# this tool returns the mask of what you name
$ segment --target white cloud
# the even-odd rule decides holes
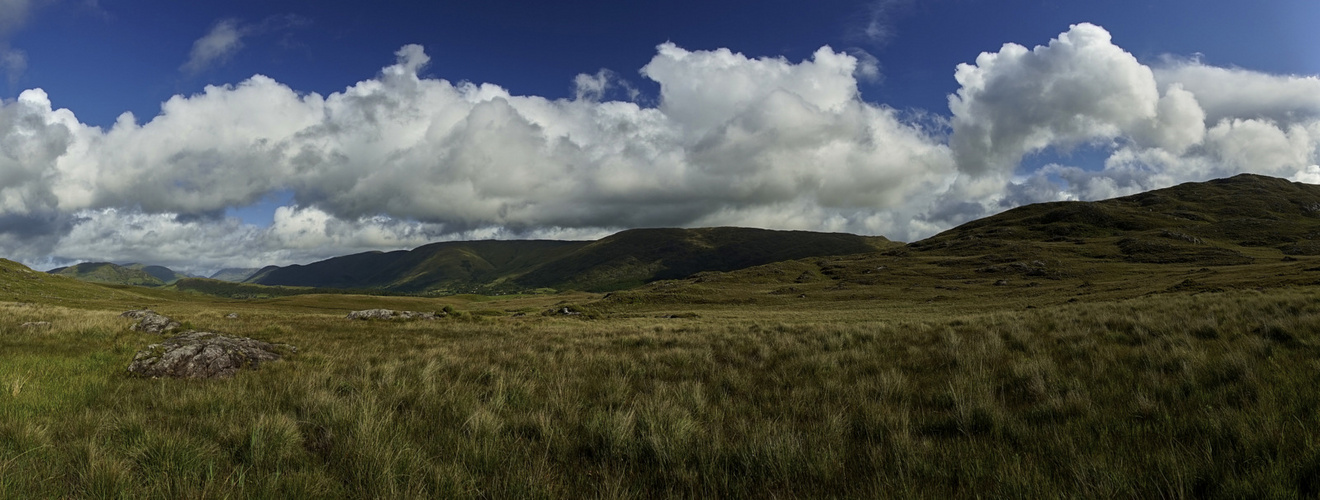
[[[1320,165],[1312,165],[1298,172],[1289,179],[1295,182],[1301,182],[1311,184],[1320,184]]]
[[[31,91],[26,99],[5,106],[15,126],[44,128],[9,135],[19,141],[45,136],[47,147],[25,151],[12,170],[16,183],[5,210],[23,214],[38,209],[78,215],[74,230],[54,252],[72,259],[100,258],[91,241],[161,261],[176,253],[211,262],[201,249],[157,241],[188,235],[189,245],[245,235],[219,216],[226,208],[250,205],[273,191],[289,190],[301,210],[280,209],[271,234],[218,245],[209,250],[274,259],[280,255],[251,250],[257,241],[291,251],[304,248],[335,252],[374,246],[405,246],[458,234],[561,234],[592,234],[628,227],[730,223],[908,234],[904,219],[874,217],[878,209],[917,215],[954,170],[949,150],[919,126],[901,121],[894,110],[862,101],[856,87],[857,58],[825,48],[798,64],[777,58],[752,59],[727,50],[689,51],[665,43],[642,72],[662,88],[658,107],[599,99],[620,80],[606,72],[578,79],[579,98],[558,100],[513,95],[497,85],[458,83],[419,77],[429,59],[419,46],[405,46],[379,75],[331,95],[303,94],[261,75],[232,86],[209,86],[200,94],[170,98],[157,116],[143,124],[127,113],[107,130],[81,124],[69,110],[53,109],[45,92]],[[117,224],[127,216],[150,218],[157,226],[114,239],[94,230],[103,218]],[[354,227],[354,239],[343,239],[336,227]],[[372,224],[392,227],[370,240]]]
[[[1182,149],[1198,141],[1204,129],[1203,114],[1185,91],[1174,86],[1161,95],[1151,69],[1114,44],[1106,30],[1092,24],[1077,24],[1046,45],[1031,49],[1015,44],[1005,44],[998,53],[982,53],[973,64],[960,64],[954,76],[962,87],[949,98],[954,130],[952,141],[961,169],[972,174],[1012,172],[1025,154],[1051,147],[1065,149],[1088,143],[1105,143],[1123,138],[1172,149]]]
[[[961,171],[970,175],[951,190],[986,210],[963,209],[951,222],[1031,201],[1042,201],[1051,197],[1043,182],[1052,177],[1067,183],[1056,187],[1055,199],[1100,199],[1245,172],[1287,177],[1301,174],[1317,161],[1320,134],[1320,80],[1310,77],[1268,75],[1241,69],[1225,69],[1169,58],[1152,68],[1113,43],[1109,33],[1096,25],[1078,24],[1046,45],[1031,49],[1008,43],[995,53],[982,53],[975,63],[960,65],[955,75],[962,86],[950,99],[953,129],[951,144]],[[1025,175],[1018,171],[1024,155],[1049,149],[1064,151],[1086,144],[1108,155],[1101,170],[1054,164]],[[1028,191],[1034,195],[1024,198],[1017,195]]]
[[[1205,111],[1208,123],[1216,124],[1226,119],[1263,119],[1286,125],[1294,123],[1313,121],[1320,117],[1320,76],[1271,75],[1238,68],[1224,68],[1205,65],[1195,60],[1171,60],[1155,68],[1154,75],[1162,86],[1178,85],[1190,92]]]
[[[824,46],[806,61],[748,57],[729,50],[691,51],[666,43],[640,73],[661,88],[654,107],[616,98],[631,88],[608,70],[575,78],[572,100],[514,95],[499,86],[422,77],[429,58],[419,45],[404,46],[378,75],[328,95],[302,93],[263,75],[169,100],[145,123],[128,113],[107,129],[87,126],[36,89],[0,107],[0,251],[23,259],[134,260],[196,269],[300,262],[367,249],[405,248],[447,238],[592,237],[629,227],[730,225],[859,232],[911,241],[975,217],[1025,203],[1061,199],[1094,199],[1247,171],[1304,179],[1315,177],[1320,127],[1308,99],[1210,97],[1240,81],[1256,82],[1255,93],[1310,88],[1306,77],[1279,77],[1237,70],[1196,69],[1199,79],[1229,79],[1229,83],[1186,80],[1174,60],[1152,68],[1121,49],[1101,27],[1080,24],[1034,50],[1012,43],[956,69],[960,90],[950,98],[951,118],[918,114],[905,118],[889,107],[865,101],[857,88],[869,62]],[[1107,156],[1102,169],[1060,165],[1020,172],[1023,155],[1080,146]],[[274,192],[292,192],[291,206],[277,209],[273,225],[260,229],[223,216],[226,209],[253,204]]]
[[[194,42],[188,59],[179,69],[190,74],[196,74],[208,69],[214,64],[223,63],[244,46],[242,40],[247,33],[245,28],[240,27],[239,22],[234,19],[225,19],[216,23],[208,33]]]

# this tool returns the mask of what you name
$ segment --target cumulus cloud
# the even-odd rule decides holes
[[[575,78],[572,99],[514,95],[500,86],[423,77],[429,58],[421,46],[403,46],[378,74],[332,94],[302,93],[264,75],[171,98],[145,123],[127,112],[108,128],[88,127],[38,89],[0,105],[0,250],[31,262],[51,256],[69,260],[135,260],[197,269],[302,262],[361,250],[405,248],[449,238],[594,237],[630,227],[733,225],[883,234],[902,241],[920,238],[972,218],[1026,203],[1062,199],[1094,199],[1248,171],[1306,180],[1316,178],[1320,124],[1311,101],[1235,96],[1230,92],[1252,82],[1252,93],[1280,95],[1310,88],[1309,77],[1275,76],[1170,59],[1152,66],[1123,51],[1100,26],[1079,24],[1035,49],[1011,43],[956,68],[950,115],[904,114],[864,99],[857,84],[875,63],[824,46],[805,61],[749,57],[727,49],[689,50],[667,42],[639,72],[660,87],[654,106],[641,104],[626,81],[608,70]],[[1037,152],[1081,147],[1101,152],[1103,165],[1075,166],[1056,164],[1024,172],[1021,159]],[[269,227],[251,226],[223,215],[227,209],[251,205],[276,192],[292,194],[290,206],[278,208]]]
[[[1206,120],[1210,123],[1218,123],[1226,119],[1262,119],[1285,125],[1313,121],[1320,117],[1320,76],[1271,75],[1238,68],[1224,68],[1205,65],[1196,60],[1171,60],[1154,69],[1156,80],[1166,86],[1178,85],[1189,92],[1206,112]]]
[[[982,53],[973,64],[960,64],[954,75],[961,87],[949,100],[954,123],[953,143],[961,169],[972,174],[1012,171],[1026,154],[1050,147],[1066,149],[1090,142],[1106,143],[1121,138],[1174,150],[1184,149],[1199,141],[1204,131],[1204,114],[1189,93],[1175,85],[1161,93],[1151,69],[1112,42],[1109,32],[1093,24],[1078,24],[1046,45],[1031,49],[1015,44],[1005,44],[998,53]]]
[[[84,125],[68,110],[54,108],[45,93],[35,89],[5,108],[8,126],[32,129],[5,135],[29,145],[4,172],[13,177],[0,206],[14,214],[46,209],[79,216],[56,251],[71,259],[110,255],[93,251],[92,241],[159,262],[171,255],[202,255],[199,248],[159,244],[160,240],[185,238],[189,245],[225,238],[247,238],[212,246],[222,249],[281,248],[347,249],[410,246],[455,235],[594,235],[629,227],[731,224],[903,234],[902,218],[874,216],[880,209],[914,215],[954,170],[949,150],[920,125],[904,122],[893,109],[863,101],[857,89],[858,59],[825,46],[806,61],[748,57],[728,50],[690,51],[664,43],[641,73],[661,86],[658,106],[604,99],[610,89],[630,89],[610,72],[579,76],[573,100],[513,95],[498,85],[450,82],[418,76],[430,59],[420,46],[406,45],[377,76],[327,96],[300,93],[263,75],[168,100],[159,114],[143,124],[127,112],[107,129]],[[271,229],[240,231],[218,214],[287,189],[300,210],[281,209]],[[376,226],[393,228],[374,241],[332,235],[365,234]],[[243,251],[284,263],[310,255]],[[115,238],[95,228],[125,226],[147,228]],[[293,220],[321,228],[361,227],[357,230],[292,231]]]
[[[1211,67],[1198,62],[1166,58],[1153,66],[1141,62],[1117,45],[1102,27],[1079,23],[1046,45],[1030,48],[1007,43],[997,52],[980,54],[975,63],[959,65],[955,75],[961,87],[950,99],[953,133],[950,143],[963,177],[951,192],[980,201],[981,210],[966,211],[952,222],[1030,200],[1043,201],[1051,197],[1042,182],[1051,178],[1064,181],[1055,187],[1054,199],[1098,199],[1246,172],[1296,178],[1315,162],[1320,141],[1320,88],[1315,77],[1279,76],[1245,70]],[[1107,154],[1102,169],[1052,164],[1034,172],[1019,172],[1023,156],[1046,150],[1065,152],[1084,144]],[[1024,190],[1036,193],[1027,199],[1019,196]]]

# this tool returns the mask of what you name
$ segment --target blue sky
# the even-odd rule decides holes
[[[1048,40],[1071,24],[1088,21],[1107,28],[1124,48],[1143,60],[1200,54],[1208,64],[1242,67],[1270,73],[1320,74],[1320,45],[1314,44],[1314,26],[1320,22],[1320,3],[1304,0],[1252,2],[1171,0],[1098,2],[1025,0],[985,1],[960,0],[859,2],[855,1],[680,1],[648,3],[604,1],[535,2],[515,1],[445,2],[161,1],[60,2],[43,8],[37,1],[29,20],[10,39],[10,45],[27,53],[28,69],[8,86],[7,99],[32,86],[47,90],[55,106],[72,109],[84,123],[107,126],[124,110],[145,118],[158,113],[160,104],[173,95],[199,92],[205,84],[235,83],[255,74],[267,75],[300,91],[329,94],[373,75],[402,44],[422,44],[433,60],[426,74],[451,80],[498,83],[516,94],[570,97],[573,76],[607,67],[638,84],[649,84],[635,73],[665,40],[693,50],[727,47],[752,57],[806,58],[823,44],[842,50],[863,50],[880,59],[884,80],[862,85],[863,98],[946,114],[946,96],[957,88],[951,77],[954,66],[1009,41],[1029,45]],[[233,54],[192,75],[181,71],[194,41],[225,19],[252,29]],[[878,22],[887,36],[869,36],[866,27]]]
[[[444,238],[594,237],[627,227],[729,225],[859,232],[910,240],[1025,202],[1106,197],[1247,171],[1316,182],[1320,120],[1320,52],[1310,32],[1320,19],[1320,3],[1300,0],[1263,2],[974,0],[571,2],[392,2],[0,0],[1,147],[10,149],[0,169],[0,253],[40,267],[80,260],[139,260],[193,269],[294,263],[367,249],[405,248]]]

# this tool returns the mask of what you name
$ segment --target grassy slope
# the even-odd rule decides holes
[[[889,242],[881,238],[867,238],[853,235],[735,228],[710,228],[706,229],[646,229],[626,231],[595,242],[538,241],[485,241],[436,243],[409,251],[373,252],[340,257],[307,265],[264,270],[247,281],[252,283],[347,288],[377,288],[407,292],[520,291],[541,288],[604,290],[624,288],[659,279],[681,278],[700,271],[725,271],[782,260],[811,256],[871,252]]]
[[[410,251],[370,252],[334,258],[310,264],[263,270],[247,281],[251,283],[346,288],[378,288],[414,292],[436,289],[453,291],[468,289],[495,282],[508,275],[523,272],[528,268],[559,256],[584,242],[533,241],[495,241],[445,242],[426,245]]]
[[[233,282],[243,282],[256,273],[261,269],[253,268],[227,268],[219,271],[209,277],[211,279]]]
[[[1320,235],[1320,187],[1245,174],[1230,179],[1186,185],[1102,202],[1066,202],[1031,205],[959,226],[928,239],[880,253],[782,262],[719,275],[656,283],[612,295],[607,302],[624,304],[654,302],[791,303],[803,294],[839,301],[871,299],[961,302],[968,298],[1012,295],[1016,304],[1037,306],[1083,300],[1109,300],[1170,291],[1204,291],[1320,284],[1320,264],[1307,249]]]
[[[703,271],[729,271],[773,262],[811,257],[874,252],[890,243],[882,238],[867,238],[849,234],[796,231],[774,231],[746,228],[721,227],[696,229],[649,229],[624,231],[581,247],[565,257],[547,263],[515,279],[519,283],[535,287],[558,287],[601,291],[632,287],[651,281],[682,278]]]
[[[99,263],[84,263],[52,270],[51,273],[93,283],[144,286],[163,286],[166,282],[141,269],[137,269],[121,266],[111,263],[103,262]]]
[[[1280,245],[1241,245],[1259,236],[1215,227],[1227,220],[1266,220],[1260,212],[1237,215],[1190,214],[1210,225],[1081,228],[1059,241],[1030,236],[1036,223],[1007,222],[959,228],[931,240],[879,254],[813,258],[658,283],[610,294],[566,294],[500,299],[306,295],[239,301],[153,289],[104,287],[30,272],[0,261],[0,290],[32,296],[31,304],[0,307],[0,497],[128,496],[133,497],[741,497],[972,498],[977,497],[1310,498],[1320,494],[1320,363],[1320,255],[1286,255]],[[129,331],[118,310],[148,305],[191,325],[298,345],[300,354],[226,382],[130,379],[123,371],[134,351],[155,338]],[[1126,238],[1177,241],[1239,253],[1251,263],[1219,263],[1220,255],[1153,259],[1121,251]],[[459,309],[458,317],[436,322],[378,323],[343,320],[346,310],[371,307],[435,311],[447,304]],[[1267,211],[1290,223],[1265,232],[1310,231],[1304,202],[1301,212]],[[1122,202],[1100,205],[1112,215],[1166,219]],[[22,329],[17,324],[38,319],[55,323],[51,330]],[[526,314],[565,307],[585,312],[577,316]],[[1159,235],[1164,230],[1194,235],[1201,243]],[[987,242],[981,251],[963,243],[968,235]],[[1257,192],[1265,206],[1281,206]]]

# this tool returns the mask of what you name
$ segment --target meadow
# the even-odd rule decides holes
[[[669,497],[777,498],[1190,498],[1313,498],[1320,492],[1320,289],[1311,286],[1105,294],[1069,303],[1062,284],[1018,289],[996,301],[979,292],[1004,287],[933,288],[878,298],[832,297],[820,290],[775,294],[783,285],[767,283],[754,300],[713,301],[665,299],[666,288],[702,286],[700,276],[684,285],[658,284],[631,295],[561,294],[498,298],[470,296],[439,298],[306,295],[244,301],[133,287],[98,287],[105,295],[0,305],[0,498],[642,498]],[[298,354],[227,380],[142,379],[124,370],[135,351],[161,337],[130,331],[119,311],[146,305],[194,327],[298,345]],[[345,320],[346,311],[374,307],[436,311],[447,304],[459,313],[443,320],[393,323]],[[51,321],[50,329],[22,328],[26,321]],[[582,315],[551,314],[568,306]]]

